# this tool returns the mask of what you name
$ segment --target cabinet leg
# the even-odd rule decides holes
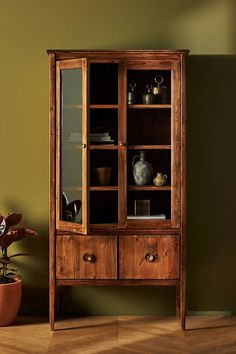
[[[180,318],[180,286],[179,282],[176,286],[176,317],[179,318]]]
[[[56,300],[55,302],[56,296],[56,289],[54,281],[52,285],[52,282],[50,285],[49,302],[49,314],[50,330],[53,331],[54,331],[55,327],[55,310]]]
[[[186,330],[186,286],[185,281],[182,281],[180,284],[180,312],[181,328],[182,330]]]

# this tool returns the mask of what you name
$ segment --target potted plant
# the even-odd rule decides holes
[[[28,255],[25,253],[18,253],[11,255],[8,254],[8,249],[11,244],[24,238],[28,236],[34,236],[38,234],[34,231],[27,228],[18,228],[10,230],[11,227],[16,225],[20,223],[22,219],[22,215],[19,213],[15,213],[8,215],[5,219],[0,213],[0,326],[10,325],[15,319],[17,315],[19,308],[21,300],[22,288],[22,282],[21,278],[17,274],[17,269],[12,267],[13,259],[19,256]]]

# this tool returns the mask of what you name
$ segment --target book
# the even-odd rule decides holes
[[[146,216],[138,215],[127,215],[127,219],[130,220],[154,220],[152,219],[157,220],[164,220],[166,219],[166,215],[164,214],[160,214],[156,215],[144,215]]]
[[[95,142],[103,142],[110,141],[112,140],[110,136],[98,137],[91,137],[90,135],[90,141]]]
[[[109,132],[105,132],[101,133],[90,133],[90,137],[104,137],[109,136]]]

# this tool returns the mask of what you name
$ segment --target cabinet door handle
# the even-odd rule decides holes
[[[86,254],[83,255],[83,261],[89,263],[94,263],[96,261],[96,257],[95,255],[86,253]]]
[[[156,258],[154,254],[147,253],[145,256],[145,260],[150,263],[155,261],[155,257]]]
[[[82,145],[82,148],[86,148],[86,144],[84,142]]]

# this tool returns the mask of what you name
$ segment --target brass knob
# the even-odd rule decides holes
[[[86,148],[86,144],[83,143],[82,146],[82,148]]]
[[[119,146],[121,147],[125,147],[127,145],[125,143],[121,142],[119,142]]]
[[[91,254],[87,254],[87,253],[83,255],[83,261],[88,262],[86,263],[91,263],[95,262],[96,258],[96,256]]]
[[[153,254],[148,253],[145,255],[145,259],[147,262],[151,262],[150,263],[155,261],[155,255]]]

